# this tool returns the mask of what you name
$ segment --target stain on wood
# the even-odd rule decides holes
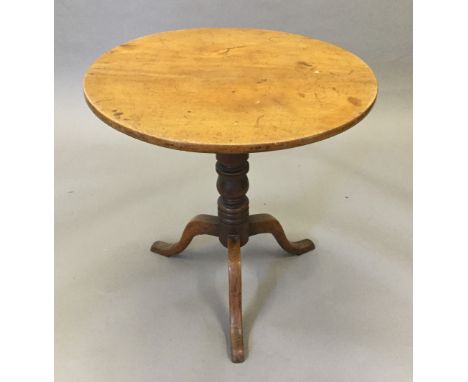
[[[348,97],[348,101],[352,104],[356,106],[361,106],[362,103],[360,99],[355,97]]]

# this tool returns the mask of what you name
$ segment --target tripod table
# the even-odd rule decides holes
[[[242,323],[240,249],[252,235],[271,233],[285,252],[300,255],[315,248],[311,240],[289,241],[278,221],[269,214],[249,214],[248,185],[248,153],[286,149],[312,143],[336,135],[353,126],[365,117],[373,105],[377,94],[377,81],[372,71],[364,61],[348,51],[329,43],[295,34],[269,30],[238,28],[203,28],[172,31],[148,35],[115,47],[98,58],[89,68],[84,79],[84,96],[92,111],[108,125],[139,140],[173,149],[216,154],[217,188],[219,192],[217,216],[198,215],[187,224],[179,241],[173,244],[157,241],[150,247],[153,252],[168,257],[178,254],[186,248],[194,236],[203,234],[216,236],[228,252],[229,299],[231,358],[233,362],[242,362],[244,358]]]

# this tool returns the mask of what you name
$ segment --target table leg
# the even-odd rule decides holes
[[[242,291],[241,268],[240,243],[240,238],[237,236],[230,236],[228,239],[228,266],[229,288],[229,304],[230,324],[231,358],[232,362],[239,363],[244,361],[243,329],[242,326]]]
[[[308,239],[292,242],[288,240],[280,223],[272,215],[266,214],[249,215],[249,234],[250,236],[263,233],[271,233],[275,238],[278,243],[286,252],[297,255],[300,255],[306,252],[313,250],[315,247],[314,243]]]
[[[186,226],[179,241],[173,244],[168,243],[161,241],[157,241],[151,246],[151,251],[164,256],[169,257],[176,255],[183,251],[190,243],[195,236],[204,234],[214,236],[219,236],[219,220],[217,216],[201,214],[194,217]]]

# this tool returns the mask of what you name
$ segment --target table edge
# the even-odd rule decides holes
[[[231,145],[219,144],[208,144],[188,142],[174,141],[160,138],[137,131],[118,123],[102,114],[92,103],[88,98],[84,90],[83,93],[86,103],[93,113],[103,122],[118,131],[141,141],[163,147],[183,151],[205,153],[212,153],[235,154],[263,152],[274,151],[298,147],[317,142],[337,135],[349,129],[358,123],[367,116],[375,104],[378,94],[378,87],[377,87],[375,96],[372,102],[367,109],[355,118],[342,125],[330,130],[314,135],[286,141],[258,143],[254,144],[235,144]]]

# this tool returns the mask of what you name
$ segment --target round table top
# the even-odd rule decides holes
[[[100,119],[118,130],[143,141],[179,150],[216,153],[247,153],[283,149],[307,144],[335,135],[356,124],[370,111],[377,94],[377,81],[373,72],[363,60],[348,51],[329,43],[290,33],[257,29],[205,28],[172,31],[148,35],[118,46],[99,57],[89,68],[84,79],[84,94],[89,106]]]

